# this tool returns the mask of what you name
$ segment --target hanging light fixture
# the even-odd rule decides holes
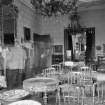
[[[75,8],[75,10],[70,14],[69,18],[71,21],[71,23],[67,26],[72,28],[72,30],[71,30],[74,35],[77,33],[79,33],[83,31],[79,22],[80,17],[77,10],[79,8]]]
[[[74,10],[77,5],[78,0],[31,0],[32,5],[35,7],[36,12],[44,16],[49,16],[47,17],[54,16],[63,15],[68,14],[72,11]]]

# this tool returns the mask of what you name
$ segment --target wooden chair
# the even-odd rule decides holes
[[[45,69],[44,68],[42,72],[43,76],[48,77],[54,76],[55,74],[55,68],[51,67]]]
[[[61,64],[55,64],[50,66],[52,67],[50,68],[55,68],[56,73],[61,73],[62,71],[62,69]]]

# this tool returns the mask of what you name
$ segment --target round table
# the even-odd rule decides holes
[[[15,89],[11,90],[8,90],[0,93],[0,98],[1,104],[0,105],[3,104],[4,105],[8,105],[10,103],[22,100],[31,95],[30,94],[28,91],[27,91],[23,89]]]
[[[44,92],[44,98],[43,96],[44,100],[45,105],[47,104],[47,92],[51,91],[55,91],[56,90],[59,83],[59,81],[57,79],[44,77],[39,77],[35,78],[30,78],[23,81],[23,87],[24,89],[29,91],[32,92],[38,93],[39,92]]]

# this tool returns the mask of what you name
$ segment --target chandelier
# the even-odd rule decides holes
[[[47,17],[54,16],[63,15],[68,14],[74,10],[77,6],[77,4],[78,0],[31,0],[31,2],[34,7],[36,11],[36,13],[38,13],[44,16],[49,16]]]

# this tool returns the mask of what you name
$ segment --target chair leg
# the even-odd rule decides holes
[[[95,105],[95,85],[93,85],[93,105]]]
[[[80,103],[79,97],[80,98],[79,96],[81,94],[79,92],[81,91],[78,90],[77,102]]]
[[[44,95],[43,100],[44,98],[44,105],[47,105],[47,101],[48,97],[47,98],[47,93],[45,91]]]
[[[103,101],[104,92],[103,91],[103,83],[102,85],[102,94],[101,95]]]
[[[100,93],[99,89],[97,89],[98,95],[98,104],[100,100]]]
[[[63,95],[63,99],[64,105],[66,103],[66,99],[64,95],[64,92]]]
[[[85,88],[83,86],[82,91],[82,105],[84,105],[84,101],[85,95]]]
[[[56,97],[56,103],[58,103],[58,105],[61,105],[61,98],[60,93],[60,89],[58,89]]]

